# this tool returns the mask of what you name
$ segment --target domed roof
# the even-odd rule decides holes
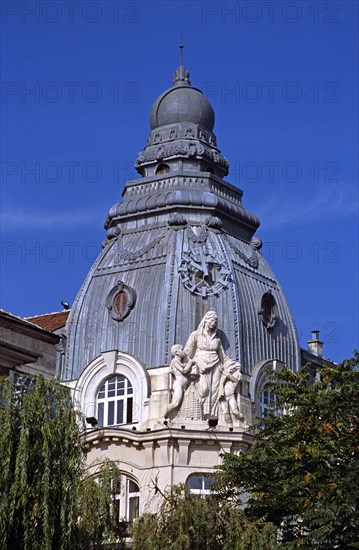
[[[150,114],[150,126],[151,130],[165,125],[186,122],[192,122],[211,132],[213,130],[215,118],[213,108],[200,90],[191,86],[189,79],[189,74],[182,64],[175,74],[175,78],[172,87],[159,96],[153,105]]]
[[[215,310],[221,320],[221,335],[227,354],[241,362],[244,372],[251,373],[254,365],[269,359],[277,359],[296,371],[299,364],[299,347],[295,325],[282,290],[264,258],[255,247],[255,241],[247,242],[225,233],[222,229],[205,225],[197,226],[187,222],[184,217],[178,224],[164,226],[159,223],[157,227],[142,225],[140,231],[122,233],[105,247],[91,269],[72,307],[67,327],[67,363],[64,372],[68,379],[78,378],[88,364],[103,353],[118,349],[137,358],[148,368],[167,365],[171,362],[171,345],[185,344],[189,335],[199,323],[204,311]],[[120,321],[111,315],[108,304],[120,282],[135,292],[136,298],[127,317]],[[261,315],[263,295],[272,294],[276,305],[276,320],[274,326],[266,327]],[[201,277],[197,274],[206,265],[210,275]],[[196,257],[203,258],[196,264]]]

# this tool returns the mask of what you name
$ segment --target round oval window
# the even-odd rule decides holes
[[[115,313],[122,316],[123,315],[127,312],[128,308],[128,297],[125,291],[119,291],[115,296],[113,300],[113,309]]]
[[[274,325],[277,316],[276,313],[276,303],[274,298],[270,292],[266,292],[262,297],[261,304],[262,322],[268,327],[270,327]]]

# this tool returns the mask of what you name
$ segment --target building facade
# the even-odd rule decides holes
[[[33,321],[19,317],[3,310],[0,310],[0,377],[10,376],[15,381],[20,378],[26,379],[27,376],[41,375],[49,379],[53,378],[56,374],[59,363],[59,358],[58,351],[62,347],[60,335],[55,333],[57,329],[64,327],[66,320],[63,312],[52,314],[52,318],[56,317],[56,322],[37,324],[37,318]],[[67,317],[68,312],[65,312]]]
[[[151,110],[148,143],[138,155],[135,165],[140,178],[126,182],[122,200],[111,208],[105,226],[107,232],[102,251],[89,272],[71,309],[64,334],[59,376],[72,390],[76,404],[88,420],[89,463],[97,465],[106,458],[117,461],[124,479],[120,502],[120,516],[132,519],[144,511],[156,511],[163,491],[178,483],[187,483],[194,492],[207,492],[210,480],[206,477],[220,461],[222,452],[237,453],[248,448],[252,439],[247,428],[274,398],[266,388],[266,367],[278,370],[284,366],[297,371],[301,362],[301,352],[294,322],[282,290],[275,276],[261,254],[261,240],[255,236],[260,221],[243,207],[241,190],[224,180],[230,166],[218,147],[214,129],[214,111],[201,91],[191,85],[188,73],[182,63],[175,74],[172,86],[158,97]]]

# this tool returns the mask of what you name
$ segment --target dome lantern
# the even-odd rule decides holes
[[[188,122],[195,124],[208,131],[213,132],[215,118],[213,108],[203,93],[198,88],[192,87],[189,78],[189,73],[183,65],[180,65],[175,73],[174,79],[172,87],[161,94],[154,103],[151,109],[150,116],[150,128],[153,130],[166,125]]]
[[[183,64],[182,49],[180,64],[174,75],[172,86],[161,94],[155,101],[150,112],[150,134],[148,142],[143,151],[138,154],[135,167],[142,176],[149,177],[162,173],[164,164],[168,172],[177,172],[182,169],[192,172],[208,172],[222,178],[228,174],[229,164],[218,149],[216,137],[213,131],[215,120],[214,111],[210,103],[201,90],[191,85],[189,72]]]

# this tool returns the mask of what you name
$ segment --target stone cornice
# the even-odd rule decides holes
[[[145,444],[165,442],[169,445],[177,444],[181,441],[188,441],[192,444],[197,445],[212,446],[217,443],[218,445],[231,443],[237,445],[249,446],[253,440],[253,436],[249,432],[239,428],[234,428],[233,431],[227,431],[212,429],[200,430],[171,428],[157,429],[142,431],[117,427],[86,430],[86,443],[88,447],[100,445],[106,443],[129,444],[138,447]]]
[[[123,197],[123,201],[114,205],[111,209],[105,225],[108,230],[108,239],[117,236],[114,232],[114,228],[127,219],[139,215],[149,217],[162,212],[170,212],[174,210],[193,210],[209,215],[217,215],[221,218],[228,218],[245,227],[250,228],[253,234],[260,224],[257,217],[243,208],[242,203],[242,191],[229,184],[220,178],[205,173],[177,172],[168,177],[151,177],[127,182]],[[121,231],[119,227],[117,233]]]
[[[60,337],[56,334],[47,331],[30,322],[9,314],[5,312],[0,312],[0,331],[2,332],[5,330],[13,331],[30,337],[39,340],[55,344],[60,341]]]

